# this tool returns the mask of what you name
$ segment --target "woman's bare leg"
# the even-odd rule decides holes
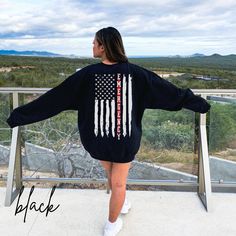
[[[111,170],[111,180],[112,192],[109,204],[109,221],[114,223],[117,219],[124,203],[126,192],[126,183],[131,162],[127,163],[115,163],[113,162]]]
[[[102,165],[105,170],[108,181],[109,187],[112,191],[111,179],[111,176],[112,162],[106,161],[104,161],[100,160],[100,161]]]
[[[109,221],[111,222],[115,222],[120,213],[122,207],[124,203],[126,192],[126,183],[131,162],[127,163],[114,163],[107,161],[102,161],[103,160],[100,161],[106,172],[110,188],[112,191],[109,204]]]

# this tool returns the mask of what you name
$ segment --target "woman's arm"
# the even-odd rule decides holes
[[[144,95],[145,93],[144,100],[145,98],[144,104],[145,108],[158,109],[162,109],[172,111],[176,111],[180,110],[184,108],[197,112],[204,113],[208,112],[211,106],[205,99],[199,96],[194,94],[191,89],[187,88],[188,89],[183,89],[176,86],[170,82],[162,78],[153,72],[148,70],[144,69],[145,81],[145,90]]]
[[[12,128],[20,125],[24,125],[36,122],[52,117],[65,110],[78,110],[78,105],[80,93],[83,91],[82,85],[83,87],[83,71],[81,70],[66,78],[62,83],[51,89],[36,99],[24,105],[18,107],[14,109],[10,115],[7,120],[8,125]]]

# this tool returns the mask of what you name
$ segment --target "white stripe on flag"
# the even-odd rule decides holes
[[[109,104],[109,100],[106,100],[106,121],[105,125],[106,135],[109,136],[109,117],[110,113]]]
[[[100,125],[101,135],[103,138],[104,134],[103,125],[103,121],[104,107],[104,101],[103,98],[100,102],[100,106],[101,104],[100,109]]]
[[[111,102],[111,115],[112,129],[112,136],[115,137],[115,101],[114,98]]]
[[[129,118],[128,116],[129,124],[129,136],[131,136],[131,127],[132,111],[132,78],[129,73],[128,88],[128,110]]]
[[[127,129],[126,131],[127,124],[126,117],[127,119],[126,110],[126,98],[127,96],[126,89],[127,91],[126,86],[127,86],[126,83],[126,77],[127,76],[123,75],[123,81],[122,96],[123,113],[122,115],[123,119],[123,136],[125,137],[127,134]]]
[[[94,118],[95,122],[94,120],[95,124],[94,132],[97,137],[98,133],[98,101],[99,100],[95,99],[95,111],[94,115],[96,116]]]

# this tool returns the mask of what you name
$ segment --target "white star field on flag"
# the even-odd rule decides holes
[[[115,99],[115,74],[111,75],[112,74],[104,75],[97,75],[96,73],[95,78],[95,99],[99,99],[97,100],[104,99]]]

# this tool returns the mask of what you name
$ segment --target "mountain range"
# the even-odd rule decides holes
[[[24,51],[8,50],[0,50],[0,55],[12,55],[17,56],[15,55],[20,56],[40,56],[53,57],[62,56],[62,55],[49,52],[45,51]]]
[[[77,58],[81,58],[81,57],[74,55],[68,55],[58,54],[50,52],[44,51],[26,51],[8,50],[0,50],[0,55],[19,56],[32,56],[51,57],[62,57]],[[206,55],[199,53],[195,53],[195,54],[184,56],[179,55],[161,56],[130,56],[130,58],[138,58],[163,57],[177,58],[196,57],[206,57]],[[209,56],[217,57],[221,56],[220,54],[216,54],[216,53]],[[228,56],[232,56],[236,54],[231,54]],[[83,56],[82,58],[84,58]]]

